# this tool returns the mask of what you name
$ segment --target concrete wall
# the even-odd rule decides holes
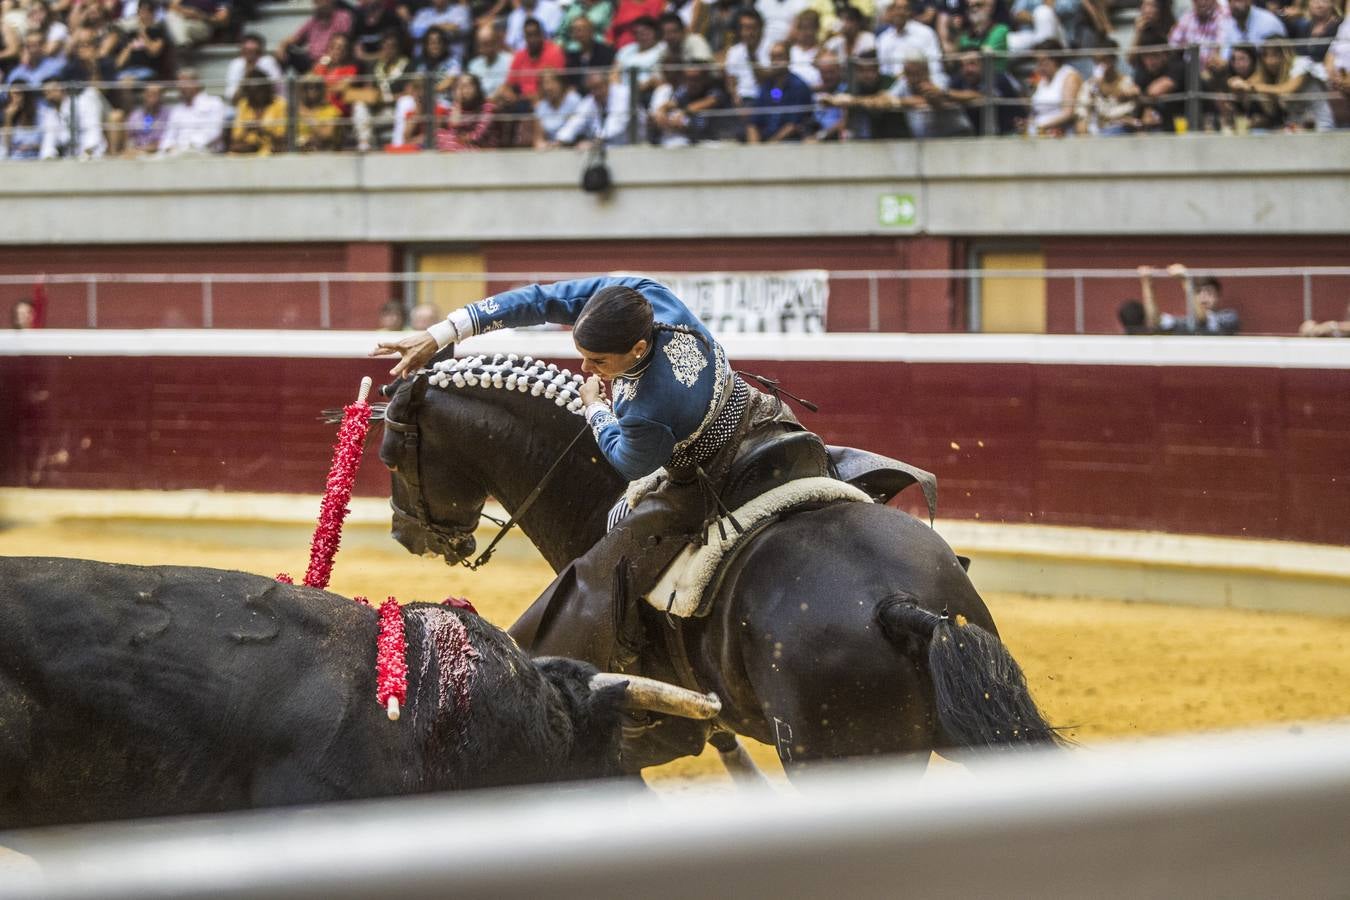
[[[700,148],[678,151],[634,147],[610,153],[617,189],[607,200],[585,194],[578,189],[580,154],[515,151],[450,155],[295,156],[264,159],[216,158],[0,165],[0,245],[125,243],[129,234],[144,243],[296,241],[392,242],[894,234],[1036,236],[1062,235],[1345,234],[1350,228],[1350,134],[1211,136],[1108,139],[906,142],[829,146]],[[912,224],[883,225],[879,213],[884,194],[911,198]]]

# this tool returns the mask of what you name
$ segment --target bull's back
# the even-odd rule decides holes
[[[0,558],[0,755],[22,756],[0,761],[18,783],[0,784],[0,822],[17,809],[23,824],[36,824],[34,810],[56,821],[103,817],[99,803],[126,816],[253,806],[253,781],[268,764],[340,743],[348,706],[358,693],[368,692],[375,631],[373,612],[343,599],[244,573],[183,567],[137,567],[59,558]],[[165,809],[160,802],[167,786],[183,808]]]

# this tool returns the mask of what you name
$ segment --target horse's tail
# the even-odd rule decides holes
[[[1046,720],[1030,695],[1022,670],[999,637],[959,616],[939,615],[921,608],[913,597],[898,594],[877,605],[876,616],[884,635],[903,652],[912,656],[922,652],[921,641],[927,642],[927,665],[931,677],[938,720],[947,740],[955,745],[975,750],[1006,749],[1064,744],[1063,739]]]

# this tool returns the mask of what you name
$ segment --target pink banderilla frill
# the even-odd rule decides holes
[[[319,519],[311,544],[310,563],[303,580],[306,586],[323,589],[329,585],[334,558],[339,548],[343,522],[349,511],[348,507],[357,470],[362,456],[365,439],[369,429],[371,408],[365,400],[365,384],[362,393],[355,403],[345,407],[324,495],[321,504]]]
[[[406,643],[403,618],[399,604],[392,596],[379,606],[378,614],[379,622],[376,669],[378,703],[387,708],[390,719],[397,719],[399,715],[399,705],[406,704],[407,692],[407,678]]]

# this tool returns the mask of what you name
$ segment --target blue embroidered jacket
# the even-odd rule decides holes
[[[596,277],[527,287],[499,294],[466,307],[476,335],[502,328],[552,323],[574,325],[589,298],[603,287],[618,284],[636,289],[652,304],[655,322],[679,326],[693,333],[656,329],[651,349],[633,369],[613,381],[613,411],[598,410],[587,415],[601,451],[619,473],[631,480],[644,476],[669,463],[673,454],[691,444],[712,421],[731,385],[731,373],[724,351],[705,326],[665,285],[643,277]]]

